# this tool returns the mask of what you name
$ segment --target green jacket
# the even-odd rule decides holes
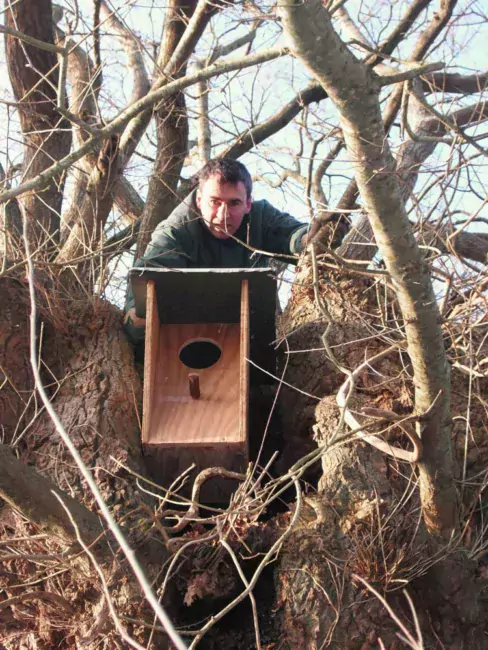
[[[135,267],[162,266],[172,268],[244,268],[269,266],[271,259],[264,254],[254,252],[254,248],[275,254],[296,255],[301,252],[301,240],[309,227],[288,214],[280,212],[265,200],[253,201],[250,213],[245,216],[241,225],[233,238],[219,239],[213,236],[201,218],[195,202],[196,191],[185,202],[179,205],[170,216],[156,227],[143,257],[135,263]],[[125,325],[126,332],[134,342],[142,340],[144,336],[144,328],[134,326],[129,316]],[[126,303],[126,312],[135,305],[130,286]]]

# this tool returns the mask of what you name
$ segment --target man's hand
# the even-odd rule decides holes
[[[132,325],[138,327],[146,327],[146,319],[144,318],[137,317],[135,308],[131,308],[124,316],[124,325]]]
[[[302,238],[301,244],[302,246],[302,252],[306,250],[306,249],[312,242],[314,238],[317,234],[321,228],[321,224],[319,220],[313,219],[311,222],[310,227],[308,231]]]

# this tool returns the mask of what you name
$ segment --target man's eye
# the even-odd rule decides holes
[[[210,201],[211,205],[215,205],[219,204],[219,201],[216,199],[210,199]]]
[[[237,200],[233,200],[231,203],[232,206],[237,206],[241,204],[241,201],[236,199]]]

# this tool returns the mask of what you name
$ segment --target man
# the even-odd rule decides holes
[[[189,200],[178,206],[168,218],[157,226],[143,257],[137,262],[135,266],[163,266],[171,268],[246,268],[269,265],[271,256],[294,256],[300,253],[307,240],[308,225],[304,225],[288,214],[280,212],[265,200],[252,201],[252,179],[246,167],[241,163],[231,159],[221,158],[209,161],[200,171],[198,188],[190,195]],[[125,328],[130,338],[135,342],[143,340],[145,320],[136,316],[132,293],[129,291],[126,307]]]

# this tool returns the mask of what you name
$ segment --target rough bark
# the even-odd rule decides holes
[[[60,497],[78,527],[82,539],[90,545],[97,541],[104,536],[104,530],[97,515],[89,511],[77,500],[60,491],[54,483],[36,472],[34,468],[19,461],[14,455],[10,447],[2,444],[0,448],[0,496],[12,507],[19,511],[30,521],[38,525],[42,531],[60,538],[73,544],[77,542],[75,529],[69,515],[56,496]]]
[[[6,264],[6,260],[18,260],[20,256],[19,254],[21,246],[22,230],[23,228],[21,211],[17,200],[14,200],[0,207],[0,255],[2,258],[2,264]],[[0,165],[0,185],[6,188],[10,186],[9,181],[1,164]]]
[[[9,74],[15,98],[19,103],[19,113],[24,140],[24,153],[22,181],[33,178],[51,165],[53,160],[58,160],[68,154],[71,143],[71,134],[67,121],[56,111],[58,78],[57,54],[40,49],[8,34],[6,40],[6,55]],[[61,206],[63,195],[63,173],[58,173],[51,178],[42,191],[25,193],[19,200],[22,211],[29,224],[33,245],[50,247],[59,239]],[[7,26],[22,32],[46,43],[53,44],[52,9],[51,0],[28,0],[14,4],[6,3],[7,9],[5,13]]]
[[[309,441],[311,429],[316,446],[323,451],[318,492],[309,492],[300,526],[283,549],[275,577],[281,638],[288,648],[302,647],[315,650],[329,641],[330,647],[377,648],[380,637],[387,648],[399,648],[394,624],[375,598],[362,588],[352,575],[358,575],[381,592],[409,629],[413,629],[409,610],[395,586],[397,578],[402,581],[414,601],[426,647],[435,646],[431,625],[447,648],[467,643],[475,648],[487,647],[480,630],[483,626],[483,578],[478,581],[475,565],[466,560],[466,550],[446,548],[438,565],[431,566],[439,547],[431,547],[420,520],[420,505],[415,470],[355,440],[325,452],[331,438],[341,427],[341,413],[335,397],[345,378],[324,351],[323,332],[328,325],[327,340],[341,366],[354,369],[389,344],[382,340],[382,323],[388,320],[383,301],[394,305],[393,295],[376,295],[372,279],[342,270],[328,271],[319,286],[330,316],[329,326],[315,301],[311,266],[303,259],[297,274],[291,301],[283,317],[283,344],[288,369],[283,379],[291,385],[280,388],[286,469],[314,447]],[[410,377],[411,367],[404,355],[395,352],[360,375],[349,405],[360,419],[363,408],[386,409],[405,416],[412,412],[414,392]],[[454,371],[452,413],[455,423],[452,433],[457,468],[462,466],[465,455],[462,425],[470,388],[470,379]],[[475,472],[472,462],[483,464],[486,452],[485,413],[477,410],[470,418],[473,441],[468,453],[470,472]],[[398,429],[381,434],[392,445],[406,447],[406,439]],[[464,504],[473,498],[464,493]],[[315,398],[299,392],[293,386]]]
[[[0,420],[3,428],[4,442],[11,443],[15,436],[21,433],[24,425],[28,422],[34,411],[34,404],[32,400],[33,380],[29,362],[29,352],[28,333],[26,329],[27,317],[29,306],[25,294],[25,282],[23,278],[15,278],[3,277],[0,281],[0,299],[3,307],[0,313],[0,366],[1,377],[0,404]]]

